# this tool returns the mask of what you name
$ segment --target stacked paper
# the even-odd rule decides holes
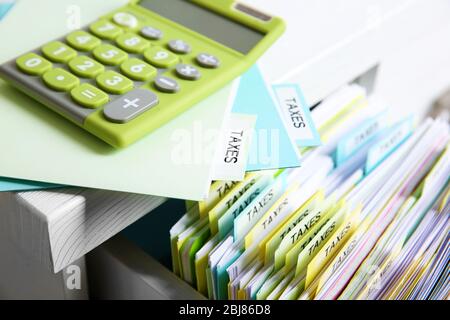
[[[242,182],[216,182],[212,185],[208,199],[198,203],[190,203],[189,210],[170,231],[174,272],[204,295],[212,299],[438,299],[449,298],[448,274],[449,220],[450,133],[448,123],[440,119],[429,119],[415,123],[413,118],[395,119],[383,102],[373,98],[367,99],[363,90],[354,84],[337,92],[313,110],[313,117],[320,130],[323,146],[316,148],[302,148],[303,163],[301,168],[248,173]]]

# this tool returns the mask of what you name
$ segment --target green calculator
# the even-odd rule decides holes
[[[0,76],[7,81],[61,115],[113,146],[119,148],[128,146],[169,121],[222,87],[247,70],[281,35],[285,28],[283,21],[279,18],[268,15],[246,5],[227,0],[142,0],[135,1],[101,18],[83,29],[74,31],[61,38],[57,39],[0,66]]]

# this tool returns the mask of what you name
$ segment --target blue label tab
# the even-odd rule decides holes
[[[413,132],[413,117],[411,116],[390,128],[385,136],[378,142],[371,147],[368,153],[367,159],[365,167],[365,174],[367,175],[372,171],[383,161],[400,146],[403,142],[407,140]]]
[[[291,138],[295,140],[298,146],[303,147],[319,146],[321,143],[320,136],[316,127],[312,119],[310,110],[299,86],[295,84],[283,84],[281,85],[276,85],[272,86],[277,101],[278,107]]]
[[[372,118],[365,121],[355,129],[349,133],[338,143],[335,156],[336,166],[339,166],[378,135],[382,129],[384,129],[387,125],[387,117],[388,113],[385,111]]]

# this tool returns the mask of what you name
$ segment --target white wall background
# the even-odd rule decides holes
[[[268,80],[276,82],[287,81],[300,83],[309,103],[315,103],[331,92],[375,65],[379,63],[379,71],[376,83],[376,93],[381,96],[400,113],[414,112],[420,116],[424,114],[431,103],[445,88],[450,87],[450,0],[278,0],[244,0],[246,3],[283,17],[287,21],[288,27],[286,34],[260,61]]]

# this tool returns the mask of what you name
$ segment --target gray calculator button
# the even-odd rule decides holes
[[[200,78],[201,74],[198,69],[191,65],[185,64],[178,64],[176,67],[176,72],[178,76],[184,79],[191,80],[196,80]]]
[[[216,57],[210,54],[204,53],[200,53],[197,57],[197,61],[200,66],[207,68],[216,68],[220,66],[220,60]]]
[[[163,34],[164,33],[160,30],[150,26],[147,26],[141,29],[141,35],[151,40],[158,40],[162,38]]]
[[[117,123],[127,123],[141,114],[146,111],[157,105],[159,101],[158,97],[152,92],[148,90],[142,89],[136,89],[117,99],[105,106],[104,111],[103,111],[106,118],[111,121]]]
[[[182,40],[171,40],[168,44],[169,49],[174,52],[180,54],[186,54],[190,52],[191,51],[191,47],[189,44]]]
[[[161,91],[163,92],[170,93],[175,93],[179,91],[180,87],[177,81],[171,78],[163,76],[157,76],[154,83],[156,88]]]

